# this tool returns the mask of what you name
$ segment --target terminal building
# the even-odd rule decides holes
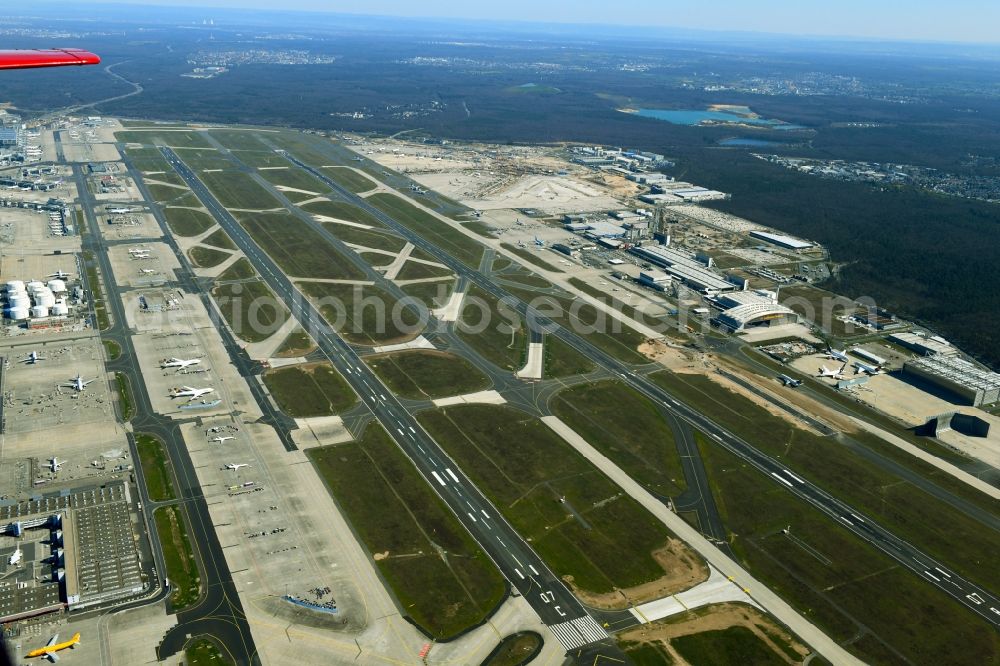
[[[0,622],[7,622],[64,609],[80,609],[136,595],[145,589],[132,517],[129,485],[123,481],[115,481],[108,484],[60,492],[0,506],[0,566],[7,566],[0,580]]]
[[[973,406],[992,405],[1000,400],[1000,374],[981,369],[970,362],[955,356],[939,356],[935,355],[908,361],[903,365],[905,374],[923,381],[954,395],[963,401]]]
[[[750,236],[787,249],[796,250],[804,250],[814,247],[813,243],[807,241],[803,241],[789,236],[771,233],[764,231],[755,230],[750,232]]]
[[[694,289],[706,293],[716,293],[742,290],[746,288],[746,280],[724,276],[709,267],[691,254],[665,246],[642,246],[629,249],[632,253],[649,262],[658,266],[667,274]]]
[[[959,350],[945,340],[936,336],[925,336],[910,332],[901,332],[889,336],[888,340],[923,356],[957,356]]]
[[[735,333],[750,328],[768,327],[797,322],[799,318],[794,311],[778,303],[777,294],[766,289],[723,294],[712,300],[715,304],[724,310],[712,321],[716,325]]]

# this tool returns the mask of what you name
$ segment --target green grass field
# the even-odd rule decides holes
[[[198,245],[191,248],[188,252],[189,257],[195,266],[205,268],[210,268],[220,265],[232,256],[232,254],[224,251]]]
[[[636,666],[671,666],[676,663],[668,652],[657,644],[645,643],[640,644],[626,644],[621,646],[632,664]]]
[[[437,398],[464,394],[486,389],[490,386],[490,379],[462,357],[443,352],[427,350],[411,350],[366,357],[365,361],[396,395],[407,398],[418,399]]]
[[[404,248],[406,244],[405,240],[391,233],[374,230],[368,230],[340,224],[330,223],[325,223],[324,227],[339,239],[346,243],[353,244],[375,249],[398,252]]]
[[[406,261],[403,265],[398,274],[396,279],[401,281],[453,276],[453,273],[449,268],[420,263],[413,261]]]
[[[460,337],[485,359],[502,368],[513,370],[519,369],[525,358],[527,346],[527,332],[523,322],[513,309],[502,303],[477,287],[472,287],[468,292],[463,302],[462,309],[456,328]]]
[[[158,127],[151,130],[131,130],[119,131],[115,133],[116,142],[133,143],[149,145],[162,145],[179,148],[211,148],[211,145],[201,133],[190,130],[172,130]]]
[[[325,216],[366,225],[377,228],[384,228],[383,224],[367,212],[353,205],[344,202],[327,200],[314,202],[299,207],[310,214]]]
[[[797,610],[839,642],[857,634],[856,620],[865,623],[868,628],[912,663],[992,663],[1000,659],[1000,645],[993,630],[959,604],[873,548],[827,516],[792,496],[783,488],[701,434],[698,441],[715,500],[730,536],[729,541],[739,560],[765,584],[792,604]],[[847,648],[871,663],[903,663],[903,659],[876,640],[857,642]],[[790,526],[790,537],[781,531]]]
[[[224,230],[220,228],[200,241],[202,244],[226,250],[236,251],[237,247]]]
[[[322,170],[326,176],[348,190],[355,193],[365,192],[374,189],[378,184],[369,177],[362,175],[350,168],[346,167],[323,167]]]
[[[117,342],[110,340],[101,340],[109,360],[113,361],[120,357],[122,351],[120,346]]]
[[[304,365],[269,370],[263,377],[266,386],[282,411],[294,418],[301,418],[323,416],[338,414],[349,409],[357,403],[357,396],[337,370],[328,363]]]
[[[220,310],[236,336],[247,342],[259,342],[268,338],[278,330],[288,318],[289,314],[270,289],[261,280],[253,280],[218,285],[212,290],[212,294],[219,306]]]
[[[520,285],[547,289],[553,286],[549,281],[533,273],[521,272],[510,272],[497,277],[505,281],[513,282]]]
[[[504,579],[454,516],[379,425],[371,424],[359,442],[309,449],[307,453],[368,551],[382,556],[375,562],[404,612],[435,639],[447,639],[479,623],[504,595]]]
[[[138,451],[143,475],[150,500],[159,502],[172,500],[176,498],[168,466],[168,459],[162,442],[156,437],[146,434],[136,434],[136,447]]]
[[[224,655],[213,641],[206,638],[194,638],[185,648],[184,652],[187,666],[228,666],[235,663]]]
[[[613,380],[575,386],[560,391],[550,403],[551,410],[591,444],[623,469],[634,479],[658,496],[674,497],[683,492],[687,487],[671,427],[654,403],[633,389]]]
[[[288,199],[294,202],[304,201],[326,193],[330,190],[328,186],[307,172],[296,166],[289,163],[289,169],[269,169],[257,171],[259,175],[272,184],[312,193],[308,194],[300,192],[289,191],[283,193]]]
[[[562,292],[558,295],[541,294],[526,289],[506,286],[506,291],[527,303],[531,304],[554,321],[579,335],[601,350],[619,360],[628,363],[648,363],[648,359],[636,351],[638,346],[646,340],[645,336],[593,306]]]
[[[484,248],[479,242],[470,238],[457,229],[394,195],[381,193],[370,196],[367,201],[373,206],[381,210],[397,222],[421,236],[463,263],[474,268],[478,267]]]
[[[208,134],[226,148],[235,151],[271,151],[271,149],[257,138],[255,130],[235,130],[213,129]]]
[[[456,279],[448,279],[439,281],[401,285],[401,290],[409,296],[424,304],[428,309],[432,309],[443,306],[447,303],[456,285]]]
[[[419,323],[419,317],[412,307],[402,308],[400,302],[381,289],[372,285],[358,285],[300,282],[298,287],[316,303],[325,319],[343,338],[352,343],[366,345],[380,345],[403,341],[415,337],[424,328]]]
[[[123,373],[115,373],[115,382],[119,415],[123,422],[129,421],[134,415],[135,407],[131,389],[127,376]]]
[[[300,328],[296,328],[275,351],[275,356],[280,357],[293,357],[300,356],[314,348],[316,345],[310,336]]]
[[[105,302],[99,276],[99,272],[96,265],[93,261],[93,255],[89,252],[83,252],[86,264],[87,284],[91,294],[91,298],[95,316],[95,326],[100,331],[107,330],[110,326],[110,319],[106,303]]]
[[[269,149],[263,150],[235,150],[231,152],[231,155],[247,166],[254,168],[269,167],[280,167],[289,166],[289,161],[283,156],[274,152]]]
[[[666,528],[536,418],[506,406],[465,405],[422,412],[418,418],[440,444],[561,578],[571,576],[575,586],[592,593],[604,593],[657,579],[665,573],[651,554],[665,545],[670,535]]]
[[[540,635],[532,632],[521,632],[505,636],[496,650],[481,666],[520,666],[527,663],[543,645]]]
[[[173,505],[157,508],[154,513],[154,519],[163,554],[171,589],[170,601],[173,612],[180,611],[191,605],[198,599],[200,592],[200,574],[179,506]]]
[[[266,213],[241,218],[240,223],[255,241],[281,268],[289,276],[308,278],[358,280],[365,279],[362,271],[351,263],[324,238],[306,222],[290,214]]]
[[[262,186],[255,182],[250,175],[242,172],[229,171],[213,172],[200,172],[199,177],[222,205],[228,208],[257,210],[281,208],[281,204]]]
[[[179,198],[192,193],[188,188],[156,183],[147,183],[146,187],[154,200],[161,204],[168,204],[177,203]]]
[[[672,646],[691,664],[769,665],[780,666],[787,662],[771,650],[771,648],[746,627],[734,626],[723,630],[707,631],[679,637],[671,640]]]
[[[235,281],[247,279],[255,276],[256,273],[249,261],[244,256],[237,260],[228,268],[219,275],[216,279],[217,282]]]
[[[552,272],[561,273],[565,272],[561,268],[547,261],[548,257],[544,257],[540,252],[530,250],[507,243],[502,243],[501,247],[533,265]]]
[[[746,398],[734,393],[703,377],[660,372],[651,375],[651,379],[767,454],[780,458],[795,473],[816,483],[828,492],[866,513],[895,534],[951,566],[962,575],[991,589],[1000,589],[1000,568],[982,566],[996,553],[996,534],[965,514],[924,492],[908,482],[881,470],[843,446],[834,438],[822,437],[794,427],[785,420],[771,414]]]
[[[207,213],[186,208],[174,208],[168,207],[163,209],[164,216],[171,231],[176,235],[186,237],[197,236],[207,231],[216,224],[214,218]]]
[[[564,342],[556,337],[548,334],[544,340],[543,378],[557,378],[589,373],[595,369],[595,364]]]

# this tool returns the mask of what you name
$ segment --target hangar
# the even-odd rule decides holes
[[[763,327],[797,322],[798,318],[795,312],[781,304],[763,301],[740,304],[721,313],[714,321],[718,325],[729,329],[733,332],[737,332],[749,327]]]

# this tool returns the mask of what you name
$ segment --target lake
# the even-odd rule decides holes
[[[705,124],[740,124],[751,125],[778,130],[791,130],[808,129],[803,126],[786,123],[780,120],[764,118],[756,115],[743,115],[735,110],[729,110],[722,108],[704,110],[684,109],[675,110],[669,109],[638,109],[634,113],[642,117],[646,117],[681,125],[694,126]],[[746,108],[742,107],[740,111]]]

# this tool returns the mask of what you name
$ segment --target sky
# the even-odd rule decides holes
[[[274,0],[109,0],[131,4],[274,9],[278,8],[406,17],[444,18],[561,23],[583,23],[654,26],[703,30],[739,31],[902,40],[992,43],[1000,42],[1000,0],[816,0],[503,0],[499,2],[488,0],[282,0],[278,6]]]

